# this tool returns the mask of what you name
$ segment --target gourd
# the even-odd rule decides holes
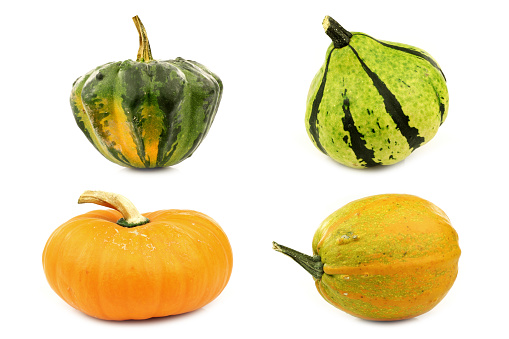
[[[354,168],[361,168],[394,164],[406,158],[416,149],[431,140],[447,117],[449,100],[445,77],[437,62],[424,50],[404,44],[378,40],[366,34],[357,32],[349,32],[327,15],[323,23],[325,32],[333,40],[326,53],[325,61],[313,80],[308,93],[305,121],[308,134],[315,146],[322,152],[341,164]]]
[[[385,194],[363,198],[349,203],[326,218],[317,230],[312,241],[313,256],[307,255],[273,242],[273,249],[291,257],[312,275],[317,289],[323,298],[336,307],[352,315],[369,320],[386,321],[411,318],[429,311],[439,303],[451,288],[457,276],[460,251],[457,234],[451,225],[448,217],[442,210],[430,202],[416,196],[401,194]]]
[[[70,100],[75,119],[79,127],[88,139],[101,154],[109,160],[121,166],[136,168],[152,168],[172,166],[186,159],[192,155],[206,136],[214,120],[222,95],[223,85],[221,79],[200,63],[180,58],[162,61],[153,59],[145,28],[137,16],[133,18],[140,36],[140,45],[136,61],[111,62],[95,68],[75,81],[72,88]]]
[[[69,305],[93,317],[108,320],[144,319],[186,313],[200,308],[214,300],[223,290],[229,281],[232,269],[232,250],[227,236],[218,224],[205,214],[190,210],[162,210],[141,215],[131,202],[121,195],[98,191],[86,191],[79,198],[79,203],[93,203],[109,207],[114,209],[92,211],[75,217],[64,223],[52,233],[45,246],[42,259],[45,274],[50,287]]]

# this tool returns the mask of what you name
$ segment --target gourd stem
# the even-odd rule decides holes
[[[341,25],[332,18],[330,16],[326,16],[324,19],[322,24],[324,28],[325,32],[331,39],[333,43],[335,48],[340,48],[344,47],[348,45],[352,36],[352,34],[341,26]]]
[[[286,255],[290,257],[300,265],[317,280],[321,279],[324,272],[323,269],[323,264],[321,261],[321,257],[317,255],[313,256],[307,255],[292,249],[285,246],[280,245],[273,241],[273,249]]]
[[[137,56],[137,62],[149,62],[154,59],[152,59],[151,49],[150,46],[146,31],[141,21],[137,15],[132,18],[135,24],[139,34],[139,42],[140,44]]]
[[[91,203],[115,209],[121,213],[123,217],[116,223],[125,227],[133,227],[145,224],[149,222],[149,219],[140,214],[131,201],[119,194],[100,191],[93,191],[87,190],[79,197],[78,202],[79,204],[84,203]]]

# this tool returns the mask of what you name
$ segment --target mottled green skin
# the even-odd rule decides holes
[[[378,41],[362,33],[353,33],[349,45],[342,48],[335,48],[332,43],[326,52],[326,61],[314,78],[309,91],[306,112],[306,128],[311,139],[318,148],[335,160],[349,167],[360,168],[394,164],[406,158],[413,150],[431,140],[447,116],[448,102],[448,94],[445,79],[440,69],[421,57],[397,49],[384,46],[382,41]],[[385,85],[399,103],[404,115],[408,121],[408,127],[417,133],[413,145],[410,145],[393,118],[387,111],[387,103],[359,60],[360,59]],[[356,129],[365,150],[360,152],[358,145],[353,144],[352,127]],[[425,51],[404,44],[388,43],[393,46],[401,47],[421,53],[432,59]],[[345,110],[351,114],[351,120],[345,119]],[[363,152],[369,155],[362,159],[358,154]],[[322,84],[326,72],[325,86]]]
[[[71,105],[77,124],[92,144],[109,160],[123,166],[139,168],[165,167],[177,164],[192,155],[207,133],[213,121],[221,99],[223,86],[221,80],[204,66],[195,62],[177,58],[177,60],[141,62],[129,60],[122,62],[113,62],[98,67],[76,80],[71,93]]]

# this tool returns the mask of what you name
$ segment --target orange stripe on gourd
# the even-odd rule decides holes
[[[163,114],[159,108],[153,105],[144,105],[141,113],[143,124],[143,128],[141,134],[145,155],[145,162],[149,164],[147,167],[156,167],[160,144],[160,137],[165,128],[161,122],[164,121]]]
[[[110,154],[108,147],[98,135],[96,130],[93,125],[93,122],[84,105],[82,98],[82,90],[87,80],[94,71],[92,71],[77,80],[71,94],[71,106],[73,106],[73,112],[76,120],[82,129],[90,139],[91,143],[97,148],[99,152],[113,162],[120,165],[125,166],[122,162],[117,159]]]
[[[128,120],[121,103],[121,98],[115,97],[112,99],[103,99],[102,102],[106,108],[109,104],[110,110],[109,109],[110,116],[103,123],[103,128],[109,137],[106,140],[111,148],[113,148],[124,156],[132,166],[138,167],[142,167],[143,163],[139,156],[136,146],[132,123]]]

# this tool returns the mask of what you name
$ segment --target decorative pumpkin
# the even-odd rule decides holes
[[[204,66],[196,62],[179,58],[174,60],[160,61],[152,59],[150,47],[146,32],[139,18],[136,15],[133,19],[140,35],[140,47],[136,61],[111,62],[98,67],[77,79],[73,85],[70,101],[76,122],[88,139],[103,156],[113,162],[126,167],[145,168],[167,167],[179,163],[192,155],[207,134],[216,114],[222,94],[223,86],[221,80]]]
[[[223,291],[229,280],[232,269],[232,251],[227,236],[216,222],[204,214],[188,210],[163,210],[141,215],[129,200],[117,194],[87,190],[79,199],[79,203],[94,203],[110,207],[116,210],[96,210],[73,218],[56,229],[48,240],[43,253],[43,267],[48,281],[53,290],[71,306],[93,317],[108,320],[142,319],[180,314],[198,309],[214,300]]]
[[[369,197],[349,203],[329,216],[316,231],[312,242],[313,256],[306,255],[273,242],[274,249],[289,256],[312,274],[318,291],[328,302],[342,310],[360,318],[382,321],[398,320],[415,317],[429,311],[441,301],[452,286],[457,275],[460,252],[457,233],[452,227],[449,219],[443,211],[433,204],[416,196],[397,194],[388,194]]]
[[[377,40],[366,34],[356,32],[350,33],[328,15],[323,22],[326,34],[333,40],[326,53],[325,62],[313,80],[308,95],[306,113],[306,124],[308,135],[319,150],[341,164],[354,168],[363,168],[397,163],[433,138],[446,118],[449,104],[446,80],[437,62],[426,51],[407,45]]]

